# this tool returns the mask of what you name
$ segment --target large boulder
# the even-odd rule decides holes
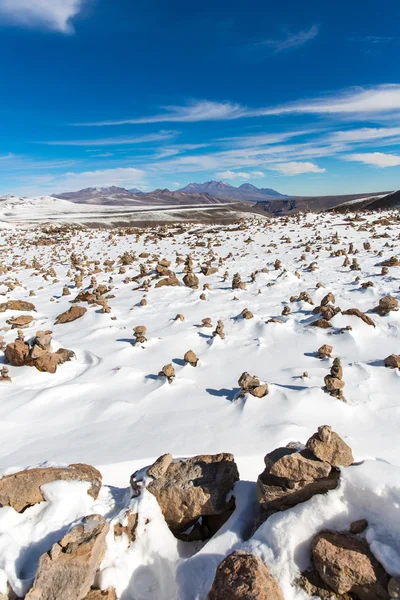
[[[298,451],[294,448],[282,447],[267,454],[264,460],[266,467],[264,471],[258,478],[256,491],[261,510],[261,522],[277,511],[285,510],[309,499],[316,494],[322,494],[337,487],[340,474],[325,461],[321,461],[310,452],[306,450]]]
[[[234,499],[227,500],[228,494],[232,491],[235,484],[239,479],[238,470],[232,454],[223,453],[215,455],[201,455],[186,459],[181,459],[173,462],[171,455],[163,455],[147,472],[154,478],[147,486],[148,491],[156,497],[168,525],[173,532],[179,532],[185,530],[188,526],[193,524],[201,517],[221,514],[231,510]],[[135,483],[135,475],[132,479]]]
[[[160,280],[155,284],[155,288],[158,288],[166,286],[169,287],[179,286],[180,284],[179,280],[178,279],[175,274],[175,273],[171,272],[171,274],[166,278],[164,278]]]
[[[337,594],[352,593],[361,600],[389,600],[389,595],[387,591],[389,578],[381,565],[372,554],[366,541],[358,539],[350,535],[336,532],[322,532],[315,537],[311,547],[313,563],[322,580]]]
[[[60,480],[67,481],[85,481],[91,484],[87,493],[95,499],[97,499],[102,483],[102,477],[100,472],[92,466],[84,464],[73,464],[67,467],[54,467],[29,469],[6,476],[0,479],[0,506],[11,506],[18,512],[22,512],[28,507],[44,501],[44,497],[40,488],[45,484]]]
[[[27,595],[25,600],[83,600],[90,592],[95,576],[106,550],[106,536],[110,527],[102,515],[92,515],[84,518],[81,524],[77,525],[47,552],[41,556],[33,586]]]
[[[13,329],[23,329],[28,327],[34,320],[35,319],[31,316],[27,315],[22,315],[18,317],[14,317],[8,320],[7,319],[7,324],[11,325],[12,330]]]
[[[197,276],[192,272],[188,272],[183,278],[183,282],[185,286],[193,289],[197,289],[199,285],[199,280]]]
[[[253,555],[240,550],[236,550],[224,559],[218,566],[212,587],[208,596],[209,600],[283,600],[283,595],[279,585],[269,571],[265,564],[260,559]]]
[[[49,352],[43,354],[35,360],[34,364],[37,369],[41,372],[47,372],[53,374],[56,372],[58,366],[62,364],[71,360],[76,355],[72,351],[62,348],[59,349],[59,350],[53,353]]]
[[[398,302],[392,295],[388,295],[381,298],[378,305],[373,311],[377,313],[381,316],[386,316],[389,312],[398,310]]]
[[[61,324],[72,322],[82,317],[87,311],[86,307],[76,306],[72,306],[70,309],[59,315],[56,319],[55,323],[56,325]]]

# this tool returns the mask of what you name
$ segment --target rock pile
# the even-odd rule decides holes
[[[133,329],[134,337],[134,344],[139,343],[139,344],[143,343],[147,341],[147,338],[145,337],[147,330],[146,326],[141,325],[137,326]]]
[[[342,379],[343,375],[343,369],[341,363],[340,358],[335,358],[332,366],[330,371],[330,375],[326,375],[324,379],[326,391],[331,395],[341,400],[344,400],[343,391],[345,384]]]
[[[18,332],[18,337],[14,342],[7,345],[4,352],[7,360],[12,366],[33,366],[42,372],[55,373],[58,366],[74,358],[75,354],[71,351],[62,348],[55,352],[51,352],[52,331],[38,331],[33,341],[31,346],[24,339],[22,332]]]
[[[350,448],[329,426],[321,426],[318,430],[307,442],[305,448],[298,444],[292,443],[285,447],[278,448],[267,454],[264,459],[265,469],[258,478],[257,485],[257,497],[260,504],[260,516],[258,524],[264,521],[275,512],[285,510],[309,499],[316,494],[322,494],[337,487],[341,473],[336,469],[341,466],[348,466],[352,464],[354,459]]]
[[[262,384],[257,376],[250,376],[248,372],[244,372],[238,380],[238,385],[242,388],[237,396],[242,397],[248,393],[258,398],[261,398],[265,396],[269,393],[269,389],[267,384]]]

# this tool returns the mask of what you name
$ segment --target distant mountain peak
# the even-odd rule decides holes
[[[237,188],[224,181],[209,180],[204,183],[191,183],[177,191],[193,193],[206,193],[217,198],[228,200],[263,202],[287,198],[287,196],[281,194],[275,190],[266,188],[262,189],[258,188],[250,183],[244,183]]]

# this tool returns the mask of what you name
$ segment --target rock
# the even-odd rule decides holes
[[[342,380],[337,378],[330,375],[326,375],[324,379],[325,384],[326,388],[329,392],[334,391],[341,390],[344,388],[345,384]]]
[[[321,306],[325,306],[330,303],[333,304],[335,304],[335,297],[333,293],[329,292],[328,294],[324,296],[324,297],[321,301]]]
[[[381,316],[386,316],[389,312],[398,310],[398,302],[395,298],[390,295],[384,297],[379,300],[379,305],[373,311],[377,313]]]
[[[389,578],[382,567],[372,554],[367,543],[352,536],[335,532],[322,532],[314,538],[311,548],[314,565],[322,580],[337,594],[353,593],[361,600],[389,600],[387,589]]]
[[[147,489],[156,497],[168,525],[173,532],[181,531],[197,521],[200,517],[208,515],[219,515],[230,509],[234,502],[232,498],[227,502],[227,496],[232,490],[239,477],[237,466],[231,454],[219,454],[215,455],[201,455],[186,459],[182,459],[172,462],[169,454],[160,458],[149,470],[149,474],[156,474],[156,478],[147,485]]]
[[[184,356],[184,361],[194,367],[196,367],[198,363],[198,359],[195,353],[191,350],[190,350],[186,352]]]
[[[30,358],[30,347],[28,343],[22,340],[18,339],[16,341],[11,343],[6,346],[4,353],[7,360],[12,366],[24,366],[30,363]]]
[[[183,277],[183,282],[185,286],[190,288],[193,289],[198,289],[199,283],[199,279],[194,273],[190,272]]]
[[[53,374],[57,371],[57,367],[62,364],[69,361],[75,357],[74,352],[66,349],[61,348],[53,354],[49,352],[45,353],[35,360],[34,365],[40,372],[47,372]]]
[[[241,281],[241,278],[239,273],[235,273],[237,274],[234,274],[232,282],[232,289],[246,289],[246,285],[245,283]]]
[[[38,358],[44,354],[50,351],[51,344],[52,340],[52,332],[49,330],[45,331],[38,331],[36,334],[31,351],[31,358],[34,360]]]
[[[312,452],[319,459],[328,463],[334,467],[349,466],[354,462],[351,448],[344,442],[336,432],[332,431],[329,441],[323,441],[324,435],[319,432],[310,437],[306,444],[306,448]]]
[[[368,316],[358,309],[356,308],[350,308],[352,309],[348,309],[341,314],[346,315],[351,315],[356,316],[362,320],[367,324],[372,326],[375,327],[375,324],[373,320]]]
[[[243,372],[238,381],[238,385],[244,390],[248,390],[248,389],[256,387],[260,385],[260,381],[258,377],[254,376],[250,376],[248,372]]]
[[[306,450],[299,451],[295,448],[284,447],[276,449],[266,455],[264,460],[266,467],[264,471],[258,478],[256,491],[261,510],[260,519],[258,525],[275,512],[285,510],[309,499],[316,494],[322,494],[337,487],[339,480],[340,473],[334,469],[331,469],[327,462],[321,462],[310,452]]]
[[[309,597],[317,597],[322,599],[320,600],[354,600],[355,596],[352,594],[337,594],[322,581],[316,569],[312,568],[302,573],[300,577],[295,582],[295,584],[302,588]]]
[[[88,596],[85,596],[84,600],[117,600],[115,589],[110,587],[107,590],[91,589],[87,595]]]
[[[159,373],[159,377],[163,377],[167,378],[168,382],[171,383],[175,377],[175,370],[172,364],[166,364]]]
[[[254,388],[250,390],[250,394],[258,398],[261,398],[266,396],[269,392],[269,388],[267,384],[262,384],[264,385],[257,386]]]
[[[254,316],[252,312],[246,308],[242,311],[241,315],[243,319],[248,320],[253,318]]]
[[[61,324],[72,322],[84,316],[87,311],[86,307],[76,306],[72,306],[71,308],[57,317],[55,323],[56,325]]]
[[[23,311],[36,311],[35,307],[32,303],[25,301],[10,300],[5,303],[0,304],[0,312],[5,312],[6,310]]]
[[[101,515],[92,515],[84,518],[82,523],[74,527],[57,543],[53,545],[50,551],[41,556],[33,586],[27,595],[25,600],[82,600],[87,596],[94,581],[96,572],[105,553],[106,547],[105,539],[109,529],[109,525]]]
[[[155,288],[158,288],[166,286],[179,286],[180,284],[179,280],[178,279],[174,273],[171,273],[168,277],[160,280],[155,284]]]
[[[388,585],[388,590],[390,597],[391,598],[396,599],[400,598],[400,577],[396,576],[391,578]]]
[[[172,455],[168,453],[161,456],[152,464],[147,471],[147,474],[155,479],[163,476],[166,472],[173,461]]]
[[[18,328],[22,329],[27,328],[34,319],[32,316],[26,315],[10,319],[6,321],[11,327],[13,329],[18,329]]]
[[[327,357],[331,357],[332,351],[333,351],[333,347],[327,344],[325,344],[319,348],[318,351],[318,357],[322,359]]]
[[[326,329],[332,327],[332,324],[327,320],[323,318],[322,318],[320,319],[319,319],[310,323],[310,326]]]
[[[368,521],[365,519],[360,519],[351,523],[350,529],[351,533],[355,534],[359,534],[363,532],[368,526]]]
[[[127,523],[124,525],[119,522],[114,525],[114,536],[117,537],[122,536],[123,534],[127,536],[130,543],[136,540],[136,530],[138,523],[138,513],[132,513],[129,509],[124,516],[123,521]]]
[[[10,506],[18,512],[22,512],[28,507],[44,501],[41,488],[44,484],[59,480],[68,481],[84,481],[89,482],[91,486],[88,491],[89,495],[97,499],[102,483],[102,477],[100,472],[92,466],[84,464],[72,464],[67,467],[59,467],[37,468],[21,471],[4,477],[0,479],[0,506]]]
[[[400,368],[400,355],[397,355],[393,354],[384,359],[384,360],[385,367],[396,368]]]
[[[211,600],[284,600],[282,592],[278,583],[270,573],[265,564],[257,557],[241,550],[236,550],[221,562],[217,569],[215,577],[208,598]]]

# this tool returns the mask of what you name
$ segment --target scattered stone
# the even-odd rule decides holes
[[[10,300],[5,303],[0,304],[0,313],[8,310],[28,312],[31,311],[36,311],[35,306],[31,303],[26,301]]]
[[[368,525],[368,521],[365,519],[361,519],[351,523],[350,530],[352,534],[360,534],[364,532],[367,529]]]
[[[326,358],[330,358],[333,350],[333,347],[327,344],[323,344],[318,350],[318,357],[321,359]]]
[[[384,360],[385,367],[394,368],[399,368],[400,370],[400,355],[397,355],[393,354],[384,359]]]
[[[386,316],[389,312],[398,310],[398,302],[395,298],[390,295],[387,295],[379,300],[379,305],[372,311],[377,313],[381,316]]]
[[[325,389],[333,396],[341,400],[344,400],[342,389],[344,388],[345,384],[343,380],[342,381],[343,371],[340,360],[339,358],[335,358],[332,366],[330,371],[330,375],[325,376],[324,380],[325,384]]]
[[[9,375],[9,369],[6,365],[2,367],[0,375],[0,382],[12,382],[11,378]]]
[[[319,319],[310,323],[310,326],[316,327],[320,328],[325,329],[332,327],[332,324],[327,320],[323,318],[322,318],[320,319]]]
[[[242,311],[241,315],[243,319],[248,320],[253,318],[254,316],[252,312],[246,308]]]
[[[324,426],[319,428],[317,433],[310,437],[306,444],[306,448],[315,456],[320,460],[328,463],[333,467],[337,468],[342,466],[347,467],[351,465],[354,461],[351,449],[336,432],[332,431],[330,427]]]
[[[373,320],[363,312],[356,308],[346,309],[342,314],[345,315],[351,315],[356,316],[362,320],[367,324],[372,326],[375,327],[375,324]]]
[[[400,598],[400,578],[399,576],[395,576],[390,579],[388,586],[388,590],[390,597],[391,598],[396,599]]]
[[[220,320],[218,320],[216,328],[213,333],[213,337],[215,337],[218,335],[221,339],[225,339],[224,325],[222,321]]]
[[[244,396],[247,392],[254,396],[260,398],[265,396],[269,393],[269,389],[267,384],[261,384],[259,378],[255,376],[251,376],[245,371],[238,380],[238,384],[241,388],[239,393],[239,397]]]
[[[239,273],[235,273],[237,274],[234,274],[232,282],[232,289],[246,289],[246,285],[245,283],[241,281],[241,278]]]
[[[34,320],[35,319],[31,316],[26,315],[28,316],[22,316],[14,318],[12,318],[6,321],[11,327],[13,329],[23,329],[28,327]]]
[[[166,286],[168,287],[179,286],[180,284],[179,280],[178,279],[174,273],[172,273],[166,278],[161,279],[155,284],[155,288],[158,288]]]
[[[55,323],[56,325],[61,324],[69,323],[74,321],[84,316],[87,311],[88,310],[84,307],[76,305],[71,307],[70,309],[59,315],[56,319]]]
[[[166,364],[159,373],[159,377],[163,377],[167,378],[168,382],[169,383],[173,383],[172,382],[175,377],[175,370],[172,364]]]
[[[135,339],[133,344],[140,343],[138,344],[144,343],[148,340],[145,336],[147,329],[145,326],[141,325],[138,325],[140,326],[136,326],[133,330]]]
[[[192,272],[188,272],[183,278],[183,282],[185,286],[190,288],[193,289],[198,289],[199,285],[199,280],[197,276]]]
[[[255,556],[242,550],[236,550],[226,557],[218,566],[212,587],[208,596],[209,600],[283,600],[283,595],[279,585],[262,561]]]
[[[184,356],[184,361],[194,367],[196,367],[198,363],[198,359],[195,353],[191,350],[190,350],[186,352]]]

